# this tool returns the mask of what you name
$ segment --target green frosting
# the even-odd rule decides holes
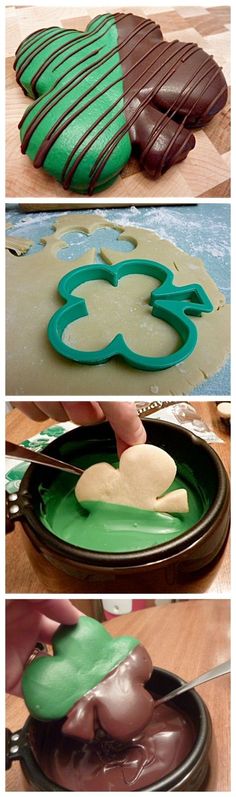
[[[143,550],[165,543],[181,535],[197,523],[206,512],[210,504],[210,496],[203,494],[191,471],[185,466],[179,466],[177,475],[169,491],[181,488],[188,489],[189,512],[185,514],[173,514],[161,513],[124,506],[95,501],[83,502],[83,508],[75,498],[74,490],[77,479],[73,475],[63,473],[57,476],[49,488],[41,488],[41,503],[39,515],[42,522],[50,532],[60,539],[77,547],[98,552],[118,553]],[[80,455],[78,463],[83,469],[103,459],[116,466],[118,465],[115,455],[103,455]]]
[[[140,642],[134,638],[126,636],[116,638],[112,638],[103,626],[92,618],[81,616],[77,625],[73,626],[60,626],[53,638],[53,656],[48,655],[37,658],[25,668],[22,680],[22,688],[25,701],[30,713],[39,720],[49,720],[58,719],[65,716],[79,699],[104,679],[118,664],[124,660]]]
[[[28,95],[34,98],[39,97],[26,111],[20,125],[20,133],[23,151],[33,160],[35,166],[41,166],[67,188],[83,193],[88,191],[92,177],[91,172],[102,152],[106,151],[112,139],[125,126],[123,75],[118,48],[118,35],[116,23],[112,15],[102,15],[89,24],[85,33],[57,28],[46,29],[32,35],[20,45],[16,55],[15,65],[17,80]],[[131,142],[127,131],[112,150],[110,156],[98,174],[93,190],[99,190],[108,186],[115,178],[129,159],[131,152]],[[74,164],[79,156],[80,162],[74,170]]]

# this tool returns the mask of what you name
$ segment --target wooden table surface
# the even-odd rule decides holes
[[[29,561],[25,552],[22,538],[24,533],[21,524],[17,521],[14,533],[8,535],[6,539],[6,593],[44,593],[48,592],[47,588],[40,582]],[[190,583],[186,583],[181,589],[181,593],[191,593],[226,594],[230,592],[230,544],[228,539],[222,555],[209,573],[202,575]],[[228,473],[229,472],[230,462],[230,439],[229,432],[218,416],[214,402],[190,402],[197,408],[202,417],[224,442],[212,446],[219,455]],[[29,419],[18,410],[14,409],[7,415],[6,424],[6,436],[8,440],[19,443],[53,423],[52,418],[44,423],[37,423]],[[137,583],[131,586],[135,594],[137,590]],[[168,592],[175,591],[168,585]],[[83,592],[87,592],[86,581]]]
[[[172,671],[188,681],[197,675],[210,669],[217,664],[229,658],[230,654],[230,602],[226,600],[191,600],[151,608],[118,617],[106,623],[106,627],[114,637],[120,634],[130,634],[139,639],[147,648],[154,664]],[[222,792],[230,790],[230,680],[228,675],[200,686],[197,690],[206,703],[211,716],[213,727],[213,739],[210,754],[210,776],[205,790]],[[28,712],[22,700],[13,696],[7,696],[7,726],[13,731],[22,727]],[[15,762],[7,774],[6,791],[24,791],[24,786],[19,763]]]
[[[16,83],[13,67],[15,50],[23,39],[30,33],[40,28],[53,25],[84,30],[92,17],[107,10],[107,6],[95,6],[88,17],[88,9],[80,10],[72,7],[66,8],[10,6],[6,8],[7,28],[6,70],[7,92],[6,183],[6,196],[11,197],[20,196],[37,197],[75,197],[75,193],[66,191],[49,175],[34,167],[28,157],[21,155],[18,126],[19,121],[30,101]],[[96,194],[96,198],[142,197],[154,199],[160,197],[228,197],[230,193],[230,98],[223,110],[203,129],[196,132],[196,145],[185,161],[171,168],[156,181],[151,179],[140,170],[137,160],[133,156],[114,184],[105,191]],[[215,7],[210,8],[199,6],[149,8],[138,6],[133,11],[159,23],[165,38],[169,41],[177,39],[187,42],[192,41],[214,56],[217,62],[222,66],[227,83],[230,84],[230,10],[228,6]]]

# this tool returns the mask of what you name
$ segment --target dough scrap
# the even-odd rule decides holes
[[[28,239],[18,238],[7,236],[5,242],[5,249],[15,253],[15,255],[20,256],[28,251],[33,244],[33,241],[32,241]]]
[[[226,305],[224,297],[206,270],[201,260],[182,251],[167,240],[163,240],[153,231],[134,227],[117,225],[100,216],[84,214],[78,215],[72,213],[57,219],[53,234],[44,239],[45,247],[39,252],[18,258],[7,251],[7,395],[66,395],[70,396],[87,395],[104,395],[104,385],[106,395],[141,395],[145,396],[190,394],[195,387],[217,371],[223,363],[229,351],[230,307]],[[79,258],[73,261],[59,260],[56,254],[67,245],[62,236],[69,232],[83,231],[88,235],[97,229],[112,227],[120,233],[119,240],[130,240],[136,248],[125,254],[125,258],[155,259],[170,268],[174,275],[176,285],[182,285],[192,281],[199,282],[205,289],[215,308],[211,314],[194,319],[199,337],[195,350],[186,362],[162,372],[154,373],[135,370],[116,358],[101,366],[78,365],[59,356],[49,344],[46,331],[49,319],[58,308],[61,301],[57,291],[58,281],[73,268],[95,262],[96,256],[95,248],[90,248]],[[107,263],[112,264],[124,260],[124,252],[103,247],[101,253]],[[169,328],[168,339],[162,335],[160,320],[160,345],[176,345],[175,332]],[[86,300],[91,306],[94,302],[94,291],[91,283],[87,288]],[[104,284],[97,288],[97,306],[104,301]],[[145,340],[145,330],[140,326],[139,334],[141,345]],[[112,316],[110,303],[108,308],[107,325]],[[136,321],[135,336],[137,343],[138,325]],[[153,319],[152,323],[158,324],[158,319]]]
[[[188,512],[188,498],[186,489],[175,490],[167,495],[163,495],[173,482],[177,469],[174,459],[164,450],[155,446],[147,444],[142,444],[126,449],[121,456],[119,469],[115,469],[112,465],[105,462],[95,464],[85,470],[77,483],[75,490],[76,499],[82,504],[88,501],[102,501],[135,507],[140,509],[167,512],[183,513]]]

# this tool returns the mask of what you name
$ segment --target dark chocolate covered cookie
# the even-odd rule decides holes
[[[93,739],[99,729],[115,739],[126,740],[137,736],[150,720],[155,703],[144,685],[152,674],[152,662],[146,650],[135,638],[123,636],[113,639],[103,625],[90,618],[83,615],[76,626],[60,626],[53,638],[53,656],[43,655],[28,664],[23,674],[22,687],[25,700],[32,716],[44,721],[65,718],[62,730],[66,735],[78,737],[87,740]]]

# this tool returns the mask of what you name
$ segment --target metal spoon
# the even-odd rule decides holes
[[[36,452],[25,448],[24,446],[13,443],[6,441],[6,457],[13,458],[18,458],[33,463],[40,464],[46,466],[51,467],[78,475],[82,475],[84,470],[78,467],[41,453],[42,452]],[[142,409],[139,412],[140,417],[146,414],[146,406],[144,413]]]
[[[53,457],[47,455],[40,452],[36,452],[17,444],[6,441],[6,457],[16,458],[39,464],[72,473],[77,475],[81,475],[84,471],[80,468],[76,466],[62,461]]]
[[[78,467],[49,456],[40,452],[36,452],[17,444],[6,441],[6,457],[22,459],[32,463],[40,464],[46,466],[51,467],[78,475],[83,475],[84,470]],[[144,407],[146,408],[140,410],[139,413],[140,417],[145,416],[148,405]]]
[[[157,700],[157,705],[166,702],[183,693],[203,683],[216,678],[225,674],[229,673],[231,669],[231,661],[227,659],[227,661],[215,667],[209,671],[199,676],[193,680],[173,690],[166,695]]]

